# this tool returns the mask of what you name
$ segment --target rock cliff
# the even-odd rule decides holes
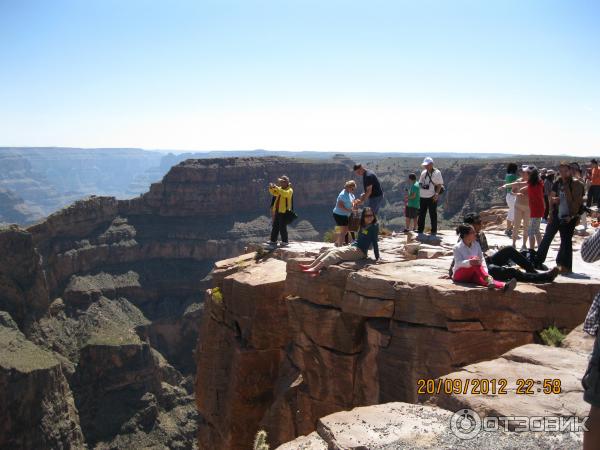
[[[0,417],[6,418],[0,442],[15,442],[22,448],[61,447],[120,448],[145,448],[157,445],[170,448],[193,448],[198,422],[202,421],[193,405],[192,380],[196,367],[193,356],[204,307],[203,291],[209,286],[205,279],[215,261],[242,253],[245,247],[266,238],[270,229],[268,183],[283,173],[289,175],[298,195],[295,206],[301,218],[290,233],[297,239],[315,238],[331,225],[330,207],[351,169],[340,163],[314,163],[286,158],[187,160],[177,165],[145,195],[129,200],[118,200],[113,197],[92,197],[75,203],[25,230],[16,226],[0,229],[0,308],[17,328],[2,336],[0,344],[8,358],[18,359],[29,354],[47,355],[42,369],[48,373],[49,395],[65,397],[60,415],[42,409],[38,416],[18,416],[23,412],[14,408],[13,396],[27,395],[11,377],[17,376],[7,368],[6,383],[0,383],[0,397],[8,399],[0,407]],[[23,384],[32,394],[44,389],[35,377]],[[28,421],[46,424],[25,437],[24,421]],[[31,401],[42,401],[45,397],[37,395]]]
[[[314,280],[299,271],[298,264],[315,255],[324,244],[304,242],[275,252],[275,257],[257,262],[249,255],[217,264],[213,273],[213,290],[209,290],[197,351],[196,402],[205,422],[200,426],[199,443],[200,448],[247,449],[256,431],[262,427],[269,433],[271,445],[277,445],[314,431],[321,417],[358,406],[400,401],[414,403],[428,399],[426,390],[419,391],[419,380],[434,379],[474,363],[495,358],[514,348],[539,341],[538,332],[551,325],[571,330],[583,320],[593,296],[600,288],[600,277],[560,277],[555,283],[539,285],[520,284],[513,293],[505,294],[471,286],[456,284],[447,279],[451,248],[456,236],[444,233],[442,246],[435,249],[397,237],[381,240],[382,262],[344,263],[330,268]],[[488,237],[492,245],[507,239],[499,233],[491,232]]]

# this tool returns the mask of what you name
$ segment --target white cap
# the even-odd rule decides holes
[[[426,157],[423,162],[422,165],[423,166],[430,165],[428,164],[433,164],[434,161],[433,160],[431,157]]]

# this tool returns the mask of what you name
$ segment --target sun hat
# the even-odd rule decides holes
[[[431,157],[426,157],[425,159],[424,157],[423,163],[420,165],[425,166],[431,164],[433,164],[434,161],[433,160]]]

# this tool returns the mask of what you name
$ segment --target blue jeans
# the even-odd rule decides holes
[[[366,206],[371,208],[374,213],[377,214],[383,200],[383,195],[375,197],[369,197]]]

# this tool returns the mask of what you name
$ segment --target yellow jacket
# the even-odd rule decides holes
[[[286,190],[278,186],[274,186],[269,188],[269,192],[276,197],[273,208],[273,211],[278,204],[278,208],[277,212],[284,213],[288,210],[292,210],[292,202],[293,190],[290,185]]]

